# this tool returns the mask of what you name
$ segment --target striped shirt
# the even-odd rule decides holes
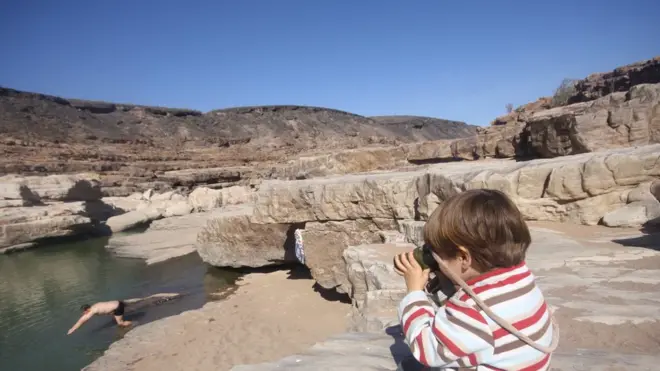
[[[503,329],[485,314],[463,290],[459,289],[444,305],[436,310],[424,291],[414,291],[407,294],[399,305],[398,314],[408,344],[415,358],[423,365],[448,369],[470,368],[480,370],[523,370],[527,371],[548,370],[551,355],[543,353],[524,343],[514,335]],[[496,269],[466,282],[479,297],[483,301],[497,314],[540,345],[549,346],[552,339],[551,315],[541,292],[537,286],[533,274],[523,262],[515,267]]]

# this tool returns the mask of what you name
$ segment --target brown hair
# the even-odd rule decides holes
[[[457,258],[460,252],[458,246],[462,246],[469,251],[473,261],[473,268],[483,273],[496,268],[508,268],[519,264],[524,261],[527,250],[531,242],[530,232],[520,212],[513,202],[501,191],[486,189],[474,189],[460,193],[449,198],[432,213],[424,228],[424,240],[441,258],[450,259]]]

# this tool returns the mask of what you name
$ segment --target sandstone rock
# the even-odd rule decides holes
[[[222,206],[222,199],[221,192],[218,190],[211,189],[204,187],[200,187],[191,192],[188,199],[194,210],[199,211],[208,211],[212,209],[217,208]]]
[[[325,288],[332,288],[339,285],[338,290],[342,291],[343,284],[346,280],[346,273],[342,258],[342,254],[347,247],[351,245],[380,242],[381,238],[378,232],[384,230],[397,230],[396,221],[389,219],[360,219],[337,222],[333,221],[323,222],[310,222],[305,225],[305,229],[301,231],[305,256],[305,265],[309,267],[312,275],[319,285]]]
[[[651,183],[649,187],[649,192],[655,199],[660,201],[660,180],[656,180],[652,182]]]
[[[185,200],[181,201],[169,201],[162,214],[166,218],[176,216],[182,216],[190,214],[193,210],[192,205]]]
[[[30,201],[21,199],[10,199],[8,200],[4,199],[0,199],[0,210],[1,208],[12,207],[18,207],[31,206],[34,204]]]
[[[97,174],[77,174],[74,175],[25,176],[27,177],[11,175],[0,177],[0,197],[12,199],[23,199],[35,201],[39,199],[58,201],[92,201],[101,199],[102,195],[100,187],[99,179]]]
[[[293,246],[294,242],[292,233],[295,226],[288,224],[255,224],[250,221],[250,216],[253,210],[252,206],[242,205],[228,208],[208,221],[206,225],[198,235],[196,249],[203,261],[215,266],[228,267],[258,267],[277,264],[288,261],[296,261]]]
[[[23,243],[6,247],[4,247],[0,248],[0,254],[8,254],[33,248],[36,244],[35,242],[25,242],[27,243]]]
[[[616,68],[610,72],[593,74],[584,79],[577,82],[575,86],[575,93],[568,98],[569,103],[574,103],[594,100],[615,92],[625,92],[635,85],[660,83],[660,56],[647,60]]]
[[[131,229],[148,223],[154,220],[162,217],[162,213],[154,212],[151,208],[149,213],[142,211],[130,211],[126,213],[109,218],[105,224],[113,233],[116,233]]]
[[[424,243],[424,235],[423,233],[426,222],[422,221],[406,220],[399,223],[399,231],[403,234],[405,242],[410,243],[420,248]]]
[[[418,212],[422,218],[427,218],[439,203],[456,193],[475,188],[488,188],[501,190],[511,196],[527,220],[570,221],[585,224],[597,224],[604,215],[626,204],[629,191],[632,187],[656,179],[660,174],[660,164],[656,163],[660,156],[660,144],[635,148],[617,149],[604,152],[597,152],[567,157],[523,162],[497,161],[472,162],[468,165],[460,163],[440,164],[430,167],[425,175],[418,177],[416,181],[419,198]]]
[[[528,141],[529,151],[544,157],[551,157],[606,150],[606,149],[646,145],[659,142],[660,138],[656,134],[660,128],[660,111],[657,107],[660,102],[660,84],[644,84],[632,87],[628,92],[615,93],[593,101],[575,104],[538,112],[531,117],[526,128],[529,133]]]
[[[252,365],[233,366],[232,371],[265,371],[288,370],[305,371],[328,370],[357,371],[369,371],[400,370],[397,365],[401,363],[404,371],[419,371],[427,369],[414,360],[399,328],[392,328],[385,333],[376,334],[364,333],[347,333],[336,336],[315,345],[302,353],[286,357],[276,361]],[[550,370],[580,370],[589,371],[634,369],[648,371],[655,370],[660,357],[653,355],[628,354],[619,352],[582,349],[571,351],[558,351],[553,354]]]
[[[257,195],[256,204],[252,220],[256,223],[299,223],[303,222],[371,218],[396,219],[414,219],[414,205],[416,194],[414,181],[419,172],[391,172],[351,175],[295,181],[268,181],[263,183]]]
[[[222,202],[223,206],[231,205],[235,205],[252,202],[255,198],[255,192],[248,187],[242,186],[233,186],[229,187],[220,189]]]
[[[520,157],[524,158],[564,156],[610,149],[652,144],[660,142],[660,85],[659,83],[635,85],[626,90],[601,97],[595,100],[548,109],[541,109],[547,105],[541,105],[528,112],[496,120],[495,126],[480,128],[475,136],[454,140],[451,144],[452,158],[471,160],[492,157]]]
[[[227,205],[233,205],[251,202],[254,197],[254,192],[247,187],[239,186],[234,186],[217,190],[204,187],[196,188],[189,196],[189,201],[195,210],[200,211],[206,211]]]
[[[552,98],[550,97],[542,97],[537,100],[518,107],[511,112],[497,118],[491,123],[492,126],[516,124],[525,123],[533,113],[543,110],[551,108]]]
[[[144,193],[142,192],[135,192],[125,197],[128,199],[140,201],[142,201]]]
[[[147,230],[141,233],[121,234],[112,235],[106,247],[119,256],[145,259],[148,264],[153,264],[172,258],[185,255],[196,251],[197,234],[203,229],[206,222],[220,212],[219,209],[212,212],[197,213],[176,217],[171,217],[154,221],[150,224]]]
[[[342,291],[348,293],[352,300],[354,308],[352,328],[361,331],[381,331],[386,324],[396,318],[396,310],[398,303],[405,295],[406,291],[405,282],[394,272],[393,259],[396,254],[412,250],[416,247],[411,244],[369,244],[350,247],[344,251],[343,258],[348,279],[343,284]]]
[[[451,140],[437,140],[412,143],[408,143],[394,147],[385,147],[363,148],[340,151],[330,154],[300,157],[289,161],[284,165],[275,167],[269,177],[275,179],[306,179],[337,175],[396,169],[400,170],[408,166],[457,160],[452,155]]]
[[[142,199],[145,200],[149,201],[153,197],[155,193],[153,189],[147,189],[142,195]]]
[[[161,179],[176,186],[177,185],[190,186],[202,184],[208,184],[224,182],[235,182],[243,178],[248,178],[254,169],[247,167],[242,166],[238,167],[207,168],[197,169],[190,169],[167,171],[159,177]]]
[[[439,140],[435,141],[430,141],[406,144],[401,147],[405,153],[407,162],[415,164],[420,164],[444,161],[454,158],[451,147],[452,140]],[[401,166],[398,163],[397,166]],[[389,167],[394,168],[395,166]]]
[[[610,227],[634,227],[643,225],[655,219],[660,217],[660,203],[656,200],[651,201],[636,201],[628,204],[620,208],[610,212],[605,215],[602,220],[603,224]]]
[[[19,207],[0,209],[0,247],[6,247],[46,238],[69,236],[93,231],[93,220],[87,216],[86,206],[84,202],[73,202],[71,203],[56,203],[43,206]]]
[[[305,179],[333,175],[338,175],[363,172],[377,170],[385,170],[394,168],[398,166],[406,165],[407,149],[409,145],[411,149],[417,148],[412,143],[407,146],[397,147],[387,147],[365,148],[340,151],[330,154],[311,156],[306,156],[291,160],[274,174],[274,178],[285,179]]]
[[[187,196],[176,190],[172,190],[157,194],[154,194],[151,198],[152,201],[185,201],[189,198]]]
[[[13,176],[6,176],[1,178],[0,179],[0,199],[8,206],[16,206],[19,201],[22,206],[29,206],[41,203],[41,198],[26,185],[21,183],[20,178]]]
[[[381,240],[380,242],[383,243],[402,243],[406,242],[405,240],[405,236],[399,232],[397,231],[379,231],[378,234],[379,235]]]
[[[142,200],[129,197],[105,197],[100,200],[104,203],[113,207],[117,209],[119,214],[120,213],[136,210],[141,207],[145,203]]]

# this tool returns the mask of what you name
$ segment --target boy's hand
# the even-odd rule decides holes
[[[417,262],[414,257],[412,251],[396,255],[394,259],[394,268],[396,273],[404,277],[408,291],[408,292],[417,291],[423,291],[428,281],[429,277],[430,269],[422,270],[421,266]]]

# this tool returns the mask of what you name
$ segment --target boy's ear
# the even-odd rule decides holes
[[[471,255],[468,249],[463,246],[458,246],[459,252],[459,257],[461,261],[462,268],[467,269],[472,266],[472,260]]]

